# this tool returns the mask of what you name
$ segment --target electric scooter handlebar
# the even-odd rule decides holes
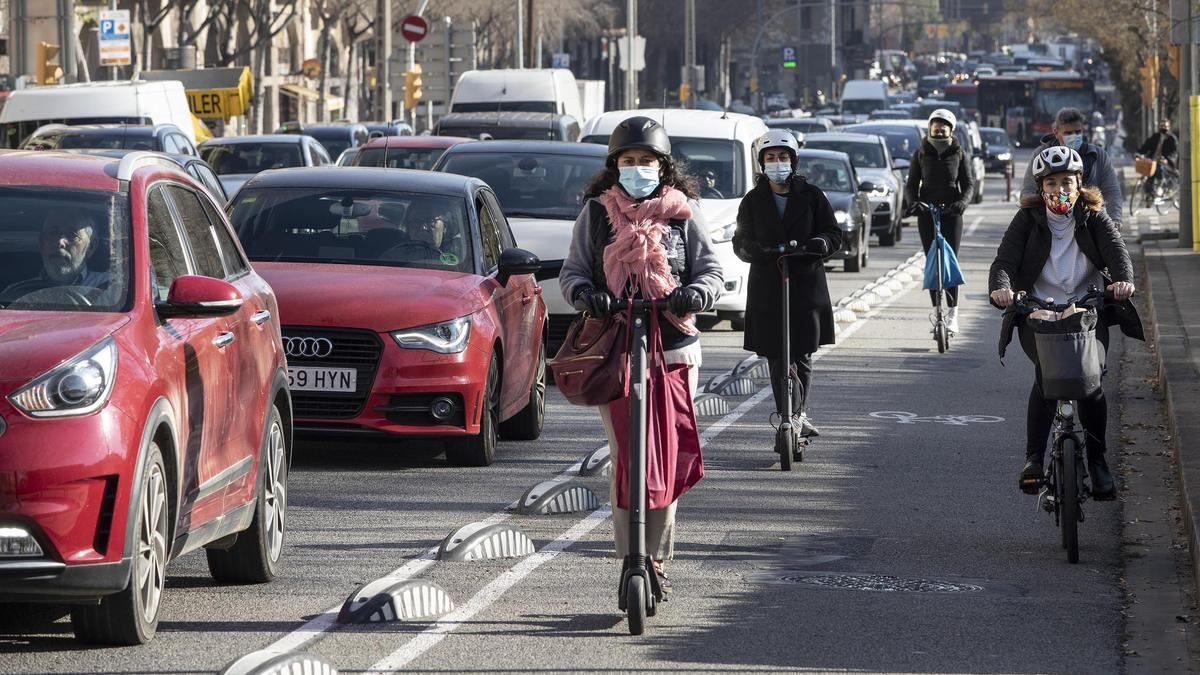
[[[611,307],[614,312],[627,310],[631,308],[635,311],[658,310],[665,310],[669,309],[669,300],[666,296],[661,298],[645,299],[619,299],[613,301]]]
[[[780,245],[775,249],[781,257],[808,258],[820,259],[825,256],[807,251],[804,247],[800,246],[797,241],[792,240],[785,244]]]

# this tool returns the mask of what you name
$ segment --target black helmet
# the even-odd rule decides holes
[[[649,150],[669,160],[671,155],[671,142],[665,130],[660,123],[648,117],[642,116],[636,116],[625,119],[616,126],[610,136],[608,147],[608,160],[613,161],[619,153],[629,149],[640,148]]]

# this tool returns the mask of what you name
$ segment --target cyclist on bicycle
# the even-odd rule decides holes
[[[929,116],[929,133],[912,156],[905,188],[906,201],[910,204],[906,215],[918,215],[918,229],[923,250],[928,251],[935,237],[932,215],[923,204],[938,204],[941,233],[957,255],[963,230],[962,216],[974,192],[974,184],[970,170],[970,159],[952,134],[957,122],[955,115],[947,109],[937,109]],[[946,326],[951,334],[958,334],[958,286],[945,289],[947,305]],[[937,292],[930,290],[931,305],[938,306]]]
[[[753,144],[758,173],[755,185],[740,202],[735,232],[732,241],[735,254],[750,265],[748,284],[744,348],[767,359],[777,411],[783,408],[788,372],[796,374],[792,415],[798,417],[802,437],[816,436],[820,434],[804,414],[812,370],[811,354],[824,344],[833,344],[835,323],[823,264],[818,260],[792,260],[789,270],[791,355],[782,354],[782,291],[778,267],[779,246],[795,240],[806,251],[823,258],[840,249],[843,237],[832,207],[821,189],[798,173],[799,144],[793,133],[779,128],[762,135]]]
[[[1155,189],[1164,178],[1177,176],[1176,164],[1179,144],[1176,136],[1171,133],[1171,123],[1169,118],[1163,117],[1160,121],[1158,131],[1148,137],[1138,150],[1137,155],[1158,161],[1156,171],[1145,184],[1145,197],[1148,202],[1153,199]]]
[[[1116,323],[1129,338],[1144,339],[1140,318],[1129,299],[1134,291],[1132,263],[1118,226],[1105,214],[1103,197],[1097,187],[1083,187],[1083,162],[1078,152],[1060,145],[1044,149],[1033,159],[1032,170],[1038,193],[1025,197],[1004,236],[990,270],[989,287],[992,302],[1002,308],[1012,307],[1015,293],[1027,292],[1043,300],[1051,298],[1060,303],[1084,296],[1092,286],[1107,289],[1117,302],[1106,304],[1098,320],[1097,339],[1107,350],[1109,326]],[[1042,480],[1045,452],[1056,403],[1043,397],[1034,333],[1016,313],[1006,312],[1001,333],[1000,352],[1002,357],[1016,327],[1022,348],[1035,366],[1035,380],[1028,399],[1026,458],[1019,480],[1022,491],[1036,495]],[[1107,404],[1102,389],[1090,398],[1078,401],[1079,416],[1087,435],[1086,443],[1093,498],[1100,500],[1115,499],[1116,488],[1106,461]]]

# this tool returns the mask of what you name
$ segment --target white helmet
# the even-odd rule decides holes
[[[754,141],[752,149],[760,171],[763,166],[762,155],[769,148],[786,148],[791,152],[793,169],[795,168],[796,161],[800,147],[795,135],[788,129],[771,129]]]
[[[1063,146],[1051,146],[1043,150],[1034,157],[1031,167],[1035,181],[1039,181],[1049,175],[1062,172],[1082,173],[1084,168],[1082,159],[1078,152],[1073,149]]]
[[[940,120],[950,125],[951,129],[955,128],[957,123],[956,116],[949,110],[944,108],[940,108],[934,110],[930,115],[927,122],[931,125],[934,120]]]

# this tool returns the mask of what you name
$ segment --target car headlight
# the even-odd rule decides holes
[[[891,195],[893,191],[890,185],[884,184],[877,184],[875,189],[869,193],[869,198],[885,198]]]
[[[1010,161],[1012,158],[1012,154],[1009,152],[1004,152],[996,154],[996,159],[1000,161]]]
[[[465,348],[469,340],[471,323],[469,315],[440,323],[395,331],[390,334],[400,347],[406,349],[422,349],[445,354],[461,353]]]
[[[110,336],[60,365],[36,378],[7,397],[19,409],[32,417],[58,417],[88,414],[98,409],[106,403],[112,391],[117,363],[117,350],[114,339]]]
[[[836,222],[840,225],[845,225],[848,220],[848,214],[846,211],[838,210],[835,213],[835,218]]]
[[[710,236],[713,243],[722,243],[731,241],[734,235],[736,228],[736,223],[731,223],[724,226],[714,228],[710,230]]]

